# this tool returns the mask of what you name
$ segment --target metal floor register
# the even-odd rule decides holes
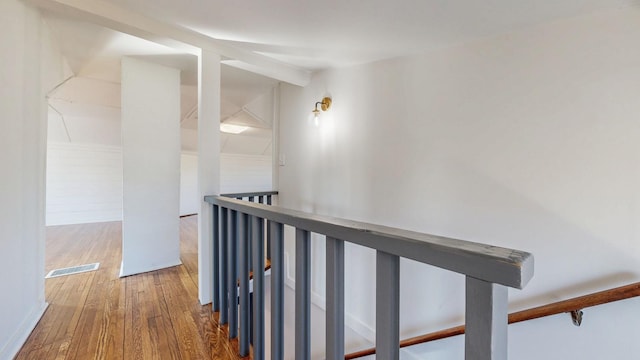
[[[98,270],[99,266],[99,263],[91,263],[93,264],[88,264],[59,269],[52,270],[46,275],[45,279],[56,277],[69,275]]]

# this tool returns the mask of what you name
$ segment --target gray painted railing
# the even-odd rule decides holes
[[[261,192],[256,192],[234,193],[221,194],[220,196],[230,198],[234,198],[240,200],[246,199],[250,202],[256,202],[261,204],[272,205],[273,197],[278,195],[278,191],[265,191]],[[271,223],[267,222],[267,247],[266,245],[267,252],[267,259],[271,260],[271,242],[270,229]],[[251,247],[249,247],[249,258],[251,258]]]
[[[271,359],[284,359],[284,299],[283,224],[296,227],[295,310],[295,360],[310,360],[310,232],[325,235],[327,248],[326,348],[326,359],[344,359],[344,241],[371,248],[377,250],[376,281],[376,352],[379,359],[399,359],[399,264],[402,257],[466,275],[466,318],[465,359],[470,360],[501,360],[507,358],[507,287],[522,289],[533,275],[533,256],[526,252],[377,225],[318,215],[221,196],[208,196],[204,199],[213,205],[214,239],[214,310],[220,309],[220,320],[223,324],[229,322],[229,337],[236,338],[238,328],[240,356],[248,356],[250,343],[249,328],[253,329],[253,359],[264,359],[264,303],[264,272],[254,271],[253,327],[249,323],[250,313],[248,296],[250,263],[253,269],[264,269],[264,222],[267,220],[271,254]],[[239,279],[240,323],[236,324],[232,319],[237,318],[237,301],[237,288],[235,279]]]

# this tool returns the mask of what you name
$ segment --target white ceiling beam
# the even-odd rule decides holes
[[[310,80],[311,72],[246,50],[237,48],[228,44],[224,41],[210,37],[189,29],[160,21],[101,0],[23,0],[42,8],[54,12],[76,17],[82,20],[96,24],[187,52],[196,55],[200,55],[200,49],[207,49],[233,61],[224,61],[225,64],[253,72],[285,82],[300,86],[306,86]]]

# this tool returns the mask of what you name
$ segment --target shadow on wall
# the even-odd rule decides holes
[[[504,181],[499,181],[465,162],[444,158],[426,159],[427,173],[402,174],[395,177],[396,184],[392,191],[385,192],[376,187],[366,188],[371,191],[366,213],[361,214],[365,221],[472,241],[525,250],[534,254],[536,261],[536,275],[524,291],[510,290],[512,308],[531,307],[578,295],[585,291],[599,290],[603,287],[614,287],[638,278],[638,274],[624,269],[637,269],[638,255],[625,249],[615,238],[601,236],[585,222],[599,213],[598,196],[593,196],[593,206],[586,208],[571,207],[571,202],[575,192],[547,206],[534,199],[537,191],[548,190],[552,185],[546,183],[535,189],[537,183],[532,181],[534,191],[520,190]],[[408,337],[460,324],[464,317],[464,282],[462,276],[403,259],[401,271],[401,317],[402,337]],[[347,312],[371,330],[375,328],[374,310],[376,302],[364,300],[376,291],[372,274],[375,267],[375,258],[371,250],[354,246],[349,249],[349,261],[346,266]],[[334,216],[332,208],[340,209],[340,205],[322,206],[308,202],[305,210]],[[325,272],[324,264],[316,261],[312,272]],[[324,294],[324,283],[316,282],[314,292]],[[553,207],[563,201],[569,202],[568,206]],[[524,166],[518,172],[533,171]],[[388,207],[389,202],[403,206]],[[559,189],[550,189],[550,193],[559,193]],[[321,252],[323,247],[313,247]],[[513,178],[506,173],[505,179]],[[418,193],[410,189],[421,189]],[[605,197],[602,201],[613,201]],[[321,258],[323,254],[313,254]],[[524,193],[532,194],[529,198]]]
[[[402,196],[407,209],[421,209],[413,212],[393,211],[384,212],[386,221],[413,230],[528,251],[535,255],[536,272],[533,279],[523,291],[510,289],[511,309],[537,306],[590,292],[621,285],[638,280],[639,274],[628,270],[636,269],[640,257],[632,249],[624,250],[624,239],[600,236],[584,222],[600,210],[596,197],[592,200],[593,205],[587,209],[566,207],[555,212],[552,205],[547,207],[511,187],[461,162],[446,160],[433,167],[429,175],[422,177],[402,177],[402,188],[415,189],[419,181],[423,190],[420,194],[398,191],[394,196]],[[401,323],[403,336],[411,336],[460,324],[463,320],[464,285],[461,276],[456,280],[447,272],[414,262],[405,260],[401,269]],[[628,236],[633,237],[633,228],[627,228]],[[385,207],[373,206],[373,211]]]

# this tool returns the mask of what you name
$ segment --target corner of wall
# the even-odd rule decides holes
[[[0,282],[3,292],[0,308],[2,323],[0,327],[0,359],[12,359],[18,352],[48,307],[45,301],[44,265],[45,227],[44,223],[46,144],[46,103],[44,95],[48,80],[54,81],[58,74],[54,71],[48,74],[47,69],[53,69],[61,54],[55,51],[49,51],[53,46],[48,30],[42,24],[42,17],[35,7],[18,0],[2,0],[0,4],[0,17],[4,25],[0,41],[5,45],[0,52],[3,58],[3,69],[0,74],[3,90],[8,90],[0,101],[0,107],[8,121],[4,122],[0,134],[0,146],[5,157],[1,160],[3,168],[3,203],[0,207],[3,213],[1,231],[2,243],[0,271],[12,271],[11,276],[3,277]]]
[[[0,351],[0,359],[11,359],[16,356],[47,309],[49,304],[45,302],[33,309],[20,325],[16,331]]]

